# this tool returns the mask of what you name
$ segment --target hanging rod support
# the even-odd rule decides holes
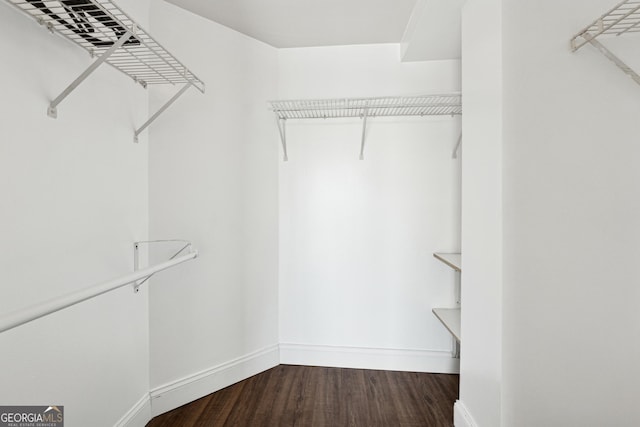
[[[153,241],[144,241],[134,242],[134,271],[138,271],[140,266],[139,259],[139,249],[140,245],[145,244],[159,243],[176,242],[185,243],[185,245],[167,260],[172,261],[187,249],[189,249],[188,254],[193,253],[192,243],[187,241],[179,240],[155,240]],[[156,273],[153,273],[139,280],[133,282],[133,288],[135,293],[139,293],[139,287],[152,277]]]
[[[452,153],[452,159],[457,159],[458,157],[458,151],[461,145],[462,141],[462,134],[461,132],[459,137]]]
[[[360,160],[364,160],[364,151],[366,136],[366,132],[368,113],[368,108],[364,108],[363,119],[363,125],[361,141]]]
[[[281,119],[278,114],[277,111],[275,115],[276,117],[276,121],[278,128],[281,140],[283,151],[283,161],[286,162],[288,161],[288,157],[286,141],[286,119]]]
[[[97,59],[79,76],[57,97],[49,105],[47,113],[49,117],[57,118],[57,106],[91,74],[102,64],[134,34],[130,31],[127,31],[124,35]]]
[[[170,106],[194,84],[192,82],[188,82],[168,101],[154,114],[138,129],[135,131],[134,138],[134,142],[138,144],[138,136],[150,125]]]

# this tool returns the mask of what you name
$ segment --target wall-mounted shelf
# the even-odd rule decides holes
[[[453,357],[459,357],[461,337],[461,296],[460,292],[461,280],[460,274],[462,270],[461,257],[461,253],[433,253],[434,257],[456,271],[455,291],[456,307],[450,308],[433,308],[432,312],[451,334],[455,340],[453,346],[452,353]]]
[[[48,115],[57,118],[57,106],[83,81],[103,63],[107,63],[125,74],[144,87],[159,84],[182,85],[181,89],[143,125],[135,131],[134,138],[136,142],[139,134],[143,131],[180,96],[192,85],[204,94],[205,85],[198,77],[179,61],[138,25],[111,0],[5,0],[54,33],[59,34],[87,51],[95,61],[58,96],[49,104]]]
[[[620,36],[629,33],[635,33],[640,32],[640,0],[625,0],[616,5],[616,6],[601,16],[577,34],[571,40],[571,47],[572,51],[576,51],[586,44],[590,44],[596,48],[606,57],[610,60],[637,83],[640,84],[640,77],[636,72],[617,56],[603,45],[598,39],[602,36]]]
[[[323,99],[303,100],[286,100],[270,101],[271,108],[275,115],[282,143],[284,161],[288,160],[286,144],[286,121],[294,119],[325,119],[348,118],[363,118],[363,128],[360,155],[360,160],[364,158],[367,119],[371,117],[444,116],[454,116],[462,114],[461,94],[457,93],[446,94],[410,96],[360,98]]]

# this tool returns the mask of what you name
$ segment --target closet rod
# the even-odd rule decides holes
[[[0,333],[4,332],[32,321],[77,304],[106,293],[137,282],[156,273],[193,259],[198,256],[198,252],[195,251],[190,253],[156,265],[135,272],[119,278],[108,281],[32,306],[28,308],[16,311],[0,317]]]

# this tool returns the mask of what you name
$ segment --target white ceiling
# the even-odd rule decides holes
[[[440,60],[447,59],[459,59],[461,55],[461,11],[465,0],[418,0],[402,41],[402,61],[409,61]]]
[[[278,48],[387,43],[397,43],[401,42],[415,5],[420,0],[166,0],[171,3]]]

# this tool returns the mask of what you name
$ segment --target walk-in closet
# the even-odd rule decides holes
[[[0,0],[0,237],[0,425],[17,427],[312,426],[547,427],[640,425],[636,400],[640,358],[640,281],[635,263],[640,251],[640,124],[640,55],[640,0],[543,0],[531,3],[500,0],[232,0]]]

